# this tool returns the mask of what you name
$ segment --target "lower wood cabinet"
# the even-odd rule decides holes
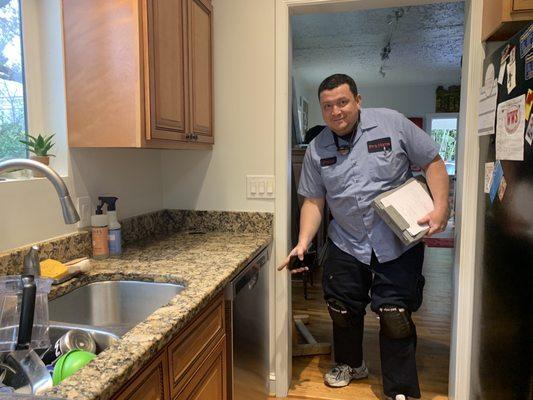
[[[227,376],[226,329],[223,295],[217,297],[207,306],[155,357],[151,360],[128,382],[119,391],[112,400],[193,400],[199,399],[212,400],[227,400]]]
[[[204,362],[192,377],[192,378],[173,399],[176,400],[204,400],[227,399],[226,376],[226,339],[224,335],[220,340],[215,348]]]

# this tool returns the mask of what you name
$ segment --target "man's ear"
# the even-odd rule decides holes
[[[362,98],[360,94],[359,93],[356,97],[356,102],[359,106],[360,105],[362,104]]]

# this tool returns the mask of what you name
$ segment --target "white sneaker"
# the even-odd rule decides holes
[[[353,380],[357,380],[367,378],[369,373],[367,368],[363,360],[361,367],[353,368],[345,364],[337,364],[328,371],[324,376],[324,381],[328,386],[333,387],[343,387],[348,385]]]
[[[394,399],[391,397],[387,397],[387,400],[408,400],[410,399],[406,396],[402,394],[399,394],[395,396]]]

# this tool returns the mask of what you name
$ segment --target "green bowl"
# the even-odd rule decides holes
[[[56,362],[53,372],[53,384],[56,385],[66,378],[72,375],[80,369],[86,365],[96,357],[96,355],[92,353],[82,350],[76,349],[70,351],[66,354],[62,355]]]

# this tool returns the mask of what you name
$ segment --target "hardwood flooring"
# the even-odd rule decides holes
[[[453,249],[445,248],[427,248],[424,269],[426,284],[424,292],[424,302],[420,310],[413,317],[418,331],[417,363],[423,400],[448,400],[448,376],[449,362],[452,288],[453,270]],[[364,357],[370,372],[369,378],[351,383],[348,387],[336,389],[329,388],[323,384],[323,374],[333,365],[329,356],[293,357],[292,383],[287,400],[302,400],[374,400],[383,398],[380,376],[380,366],[378,336],[379,323],[374,313],[368,310],[365,320]],[[294,281],[292,286],[293,294],[293,314],[309,314],[308,328],[317,341],[331,342],[331,322],[323,300],[319,276],[317,276],[313,287],[309,287],[309,300],[304,300],[302,282]]]

